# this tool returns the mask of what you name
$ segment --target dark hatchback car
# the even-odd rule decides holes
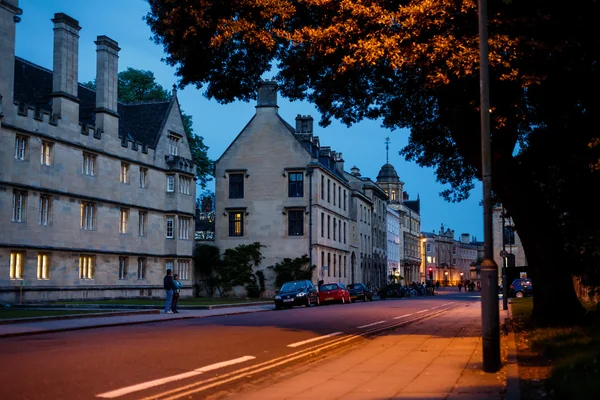
[[[361,283],[347,284],[347,288],[350,294],[351,301],[360,300],[366,301],[368,300],[373,301],[373,293],[365,284]]]
[[[520,279],[515,279],[509,288],[509,296],[513,297],[520,298],[533,295],[533,292],[531,279],[525,278],[518,278]]]
[[[294,306],[304,306],[309,307],[313,304],[318,305],[319,299],[317,290],[310,280],[298,280],[284,283],[281,288],[276,294],[274,300],[276,309],[278,310],[284,307],[290,308]]]

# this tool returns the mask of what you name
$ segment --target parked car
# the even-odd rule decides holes
[[[373,299],[373,293],[365,284],[361,283],[356,283],[352,284],[348,284],[347,288],[350,294],[351,301],[354,301],[358,299],[365,301],[369,300],[372,301]]]
[[[527,278],[520,278],[514,280],[510,286],[509,291],[509,296],[514,297],[520,298],[533,295],[533,292],[531,279]]]
[[[320,286],[318,296],[319,296],[320,304],[324,304],[330,302],[341,302],[342,304],[351,303],[350,294],[347,288],[341,283],[328,283]]]
[[[276,309],[278,310],[284,307],[290,308],[294,306],[303,306],[310,307],[312,304],[319,305],[319,296],[316,288],[310,280],[298,280],[284,283],[279,291],[277,291],[274,300]]]

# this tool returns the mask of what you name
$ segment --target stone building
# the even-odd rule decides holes
[[[526,256],[520,239],[518,233],[515,228],[512,218],[507,214],[502,206],[498,206],[493,208],[492,223],[493,251],[494,260],[498,266],[499,280],[500,284],[502,276],[502,266],[505,265],[511,268],[516,268],[522,272],[526,272],[527,262]],[[517,273],[508,273],[514,278],[518,277]],[[506,256],[502,258],[501,253],[504,254],[503,251],[506,252]]]
[[[387,267],[388,265],[387,273],[390,281],[395,281],[402,284],[404,277],[404,268],[401,266],[400,261],[401,250],[403,247],[401,244],[400,218],[399,213],[388,205],[387,210]]]
[[[120,104],[117,99],[118,43],[105,36],[97,36],[97,91],[92,91],[78,83],[78,21],[62,13],[54,15],[54,48],[53,71],[15,57],[15,25],[21,13],[17,0],[2,0],[0,6],[0,224],[0,301],[12,302],[18,298],[19,286],[24,285],[24,301],[155,296],[163,295],[162,281],[166,268],[172,268],[180,277],[184,286],[183,295],[191,295],[194,205],[195,201],[195,171],[183,126],[176,93],[169,101],[138,104]]]

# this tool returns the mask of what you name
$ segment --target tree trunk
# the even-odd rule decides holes
[[[525,251],[534,290],[534,304],[532,316],[536,323],[555,325],[580,321],[585,311],[576,294],[569,268],[565,261],[569,258],[565,254],[565,247],[558,229],[559,222],[553,216],[554,214],[545,208],[544,203],[535,189],[531,189],[521,186],[519,190],[517,201],[504,203],[505,208],[510,212]]]

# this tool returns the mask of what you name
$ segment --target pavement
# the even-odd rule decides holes
[[[345,349],[333,356],[274,375],[258,387],[228,394],[226,398],[238,398],[246,400],[263,399],[299,400],[319,398],[352,400],[407,399],[447,399],[451,400],[492,399],[520,400],[519,381],[514,334],[501,335],[502,367],[497,373],[485,373],[482,368],[481,307],[478,301],[452,309],[445,313],[417,322],[381,336],[371,338],[358,345]],[[123,325],[164,322],[176,320],[269,311],[273,309],[272,303],[240,307],[205,310],[181,310],[179,314],[149,313],[132,313],[114,316],[97,316],[83,315],[79,318],[65,319],[52,319],[0,325],[0,338]],[[509,310],[504,312],[499,302],[501,322],[510,317]],[[440,291],[438,295],[457,294],[449,291]]]

